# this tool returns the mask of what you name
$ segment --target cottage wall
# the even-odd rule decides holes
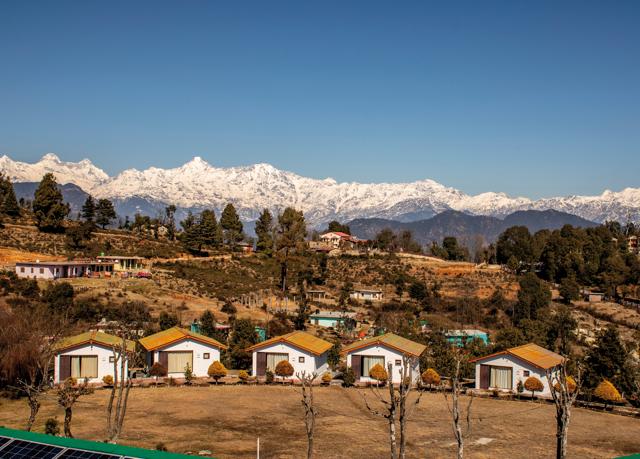
[[[54,383],[61,383],[60,376],[60,357],[64,355],[67,356],[98,356],[98,374],[97,378],[92,378],[87,381],[90,383],[101,383],[104,376],[109,375],[114,376],[114,363],[109,361],[114,355],[113,349],[109,347],[96,344],[91,345],[87,344],[66,350],[56,355],[54,361]],[[128,363],[127,361],[125,375],[126,379],[128,376]],[[120,364],[118,361],[118,373],[120,370]],[[119,380],[122,380],[122,375],[118,375]]]
[[[475,371],[475,385],[476,389],[481,389],[480,374],[480,365],[487,365],[507,367],[512,368],[512,384],[513,392],[516,392],[518,381],[522,381],[523,385],[527,377],[532,376],[537,378],[543,383],[544,391],[535,393],[547,397],[551,396],[549,384],[546,375],[545,371],[526,362],[514,356],[508,355],[500,355],[484,359],[476,362]],[[529,376],[525,376],[523,371],[530,371]]]
[[[384,364],[385,370],[388,370],[387,366],[390,361],[393,365],[392,383],[396,384],[401,382],[401,374],[400,376],[401,365],[396,365],[396,361],[399,360],[402,362],[403,356],[401,352],[383,345],[373,345],[347,353],[347,367],[352,367],[351,358],[353,355],[368,356],[383,356],[385,360]],[[410,376],[413,383],[420,377],[419,361],[417,358],[412,362]],[[376,381],[368,377],[359,377],[360,381],[369,382]],[[360,376],[356,375],[356,379]]]
[[[258,352],[271,353],[287,353],[289,356],[289,361],[294,369],[294,373],[293,378],[295,379],[296,374],[304,371],[308,374],[315,372],[320,376],[329,369],[327,362],[327,352],[317,356],[309,352],[286,343],[274,343],[274,344],[254,350],[252,354],[252,374],[257,376],[257,356]],[[300,362],[300,357],[304,357],[304,362]]]
[[[55,268],[52,266],[48,266],[45,264],[40,265],[16,265],[15,271],[18,277],[23,278],[53,279],[57,277],[54,273]],[[62,268],[58,267],[59,271]]]
[[[208,368],[213,362],[220,359],[220,349],[214,346],[190,339],[185,339],[164,347],[155,350],[151,352],[153,358],[152,362],[159,362],[159,352],[184,351],[193,351],[193,367],[192,371],[195,377],[204,377],[208,376]],[[169,373],[169,376],[182,377],[184,372],[178,373]],[[204,353],[209,353],[209,359],[204,358]]]

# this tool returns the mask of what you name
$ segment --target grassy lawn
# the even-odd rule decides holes
[[[305,456],[306,446],[302,408],[298,394],[290,387],[266,386],[220,386],[216,387],[183,387],[137,388],[132,390],[124,434],[119,443],[152,448],[162,441],[170,451],[182,452],[209,449],[219,458],[255,457],[256,438],[260,437],[262,458],[297,458]],[[534,402],[519,402],[477,398],[472,405],[472,431],[465,449],[467,457],[487,458],[504,457],[553,457],[555,453],[555,410],[551,405]],[[372,416],[365,408],[362,395],[373,396],[367,389],[315,388],[319,413],[316,432],[316,457],[328,458],[347,457],[357,458],[388,457],[387,425],[385,420]],[[574,409],[569,435],[569,457],[612,457],[640,451],[640,419],[578,409]],[[408,457],[450,458],[455,454],[449,415],[442,394],[425,394],[409,425]],[[106,390],[101,390],[79,400],[74,411],[72,430],[76,437],[97,440],[104,440]],[[0,426],[23,428],[27,413],[26,401],[0,399]],[[35,430],[42,431],[46,418],[55,416],[62,422],[63,414],[52,395],[44,402]]]

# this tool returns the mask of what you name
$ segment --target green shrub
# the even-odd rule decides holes
[[[59,421],[55,418],[48,418],[45,423],[45,434],[52,435],[56,436],[60,434],[60,432]]]
[[[351,387],[355,384],[356,380],[356,376],[355,373],[351,367],[347,367],[343,373],[342,378],[344,387]]]

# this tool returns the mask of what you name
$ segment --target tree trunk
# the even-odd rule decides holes
[[[30,409],[30,414],[27,423],[26,427],[26,431],[31,431],[32,427],[35,422],[37,414],[40,408],[40,403],[34,395],[28,395],[28,401]]]
[[[397,449],[396,432],[395,417],[396,409],[394,387],[393,385],[392,374],[393,367],[391,361],[388,364],[388,371],[387,371],[389,380],[388,384],[390,396],[389,407],[388,419],[389,425],[390,449],[391,459],[397,459]]]
[[[568,428],[570,417],[570,412],[567,410],[562,410],[557,412],[557,438],[556,459],[566,459],[567,443],[567,436]]]
[[[64,433],[66,437],[70,438],[74,438],[71,432],[70,426],[72,418],[72,408],[70,407],[65,407],[64,429]]]

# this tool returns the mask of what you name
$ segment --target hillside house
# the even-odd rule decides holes
[[[342,232],[330,232],[320,235],[320,241],[329,247],[333,249],[337,249],[350,250],[356,248],[358,240],[354,237],[346,233]]]
[[[326,327],[331,327],[344,326],[346,319],[351,319],[355,320],[356,313],[352,312],[332,311],[320,311],[310,315],[309,318],[311,323],[317,326]]]
[[[351,299],[362,301],[383,301],[383,294],[382,290],[377,289],[355,288],[349,295]]]
[[[25,278],[41,279],[52,280],[62,278],[93,277],[111,277],[115,263],[110,262],[88,261],[36,261],[34,262],[16,262],[15,271],[18,277]]]
[[[481,340],[485,345],[489,344],[489,338],[487,333],[483,331],[475,329],[460,329],[458,330],[449,330],[444,333],[447,340],[450,344],[454,344],[458,346],[462,346],[465,344],[477,339]]]
[[[54,383],[60,383],[70,377],[75,378],[80,381],[85,379],[90,383],[101,383],[103,377],[109,375],[114,376],[114,361],[117,365],[118,371],[120,371],[120,353],[116,351],[122,343],[122,338],[98,331],[91,331],[67,338],[61,341],[57,347],[54,359]],[[127,350],[133,352],[135,348],[135,343],[127,340]],[[125,364],[126,369],[124,378],[128,378],[128,360]],[[122,380],[122,375],[118,375],[119,380]]]
[[[296,379],[296,375],[304,370],[307,374],[314,373],[321,375],[328,370],[327,353],[334,344],[302,331],[295,331],[284,335],[271,338],[250,347],[246,350],[252,353],[252,375],[260,377],[265,377],[267,369],[275,373],[276,364],[283,360],[288,360],[295,370],[292,379]]]
[[[365,382],[375,382],[369,375],[369,370],[376,364],[382,365],[386,371],[389,361],[393,364],[392,382],[397,385],[401,380],[401,371],[404,356],[409,357],[410,377],[414,384],[420,376],[419,357],[425,351],[426,346],[391,333],[386,334],[357,341],[343,348],[342,353],[346,356],[347,366],[352,368],[358,381]]]
[[[113,272],[128,272],[133,273],[141,271],[148,270],[148,266],[143,257],[129,256],[97,256],[97,261],[104,263],[113,263]]]
[[[546,374],[547,370],[554,371],[563,361],[563,357],[534,343],[530,343],[525,345],[512,348],[486,356],[470,360],[475,363],[475,388],[482,390],[496,390],[516,393],[518,381],[524,382],[528,377],[533,376],[537,378],[543,383],[544,389],[539,393],[544,397],[550,397],[550,389]]]
[[[604,301],[605,294],[602,292],[597,292],[585,290],[583,290],[582,293],[583,300],[589,302],[600,302]]]
[[[148,353],[146,362],[149,368],[157,361],[166,368],[169,376],[178,377],[183,376],[187,363],[192,370],[194,377],[208,377],[208,367],[215,361],[220,361],[220,351],[228,347],[214,339],[198,333],[178,327],[174,327],[143,338],[138,341]]]

